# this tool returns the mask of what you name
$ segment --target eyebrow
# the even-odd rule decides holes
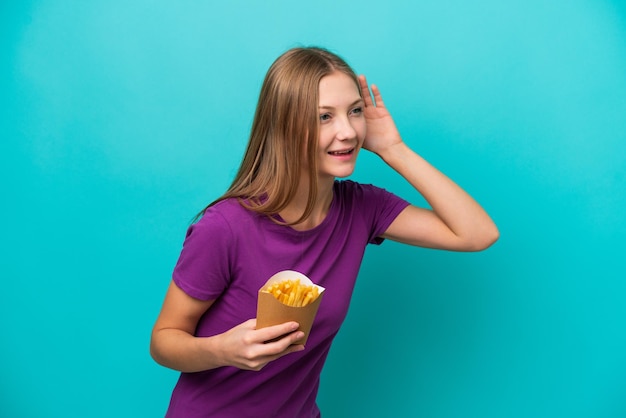
[[[350,104],[348,107],[351,107],[364,102],[362,98],[359,98]],[[335,107],[331,106],[320,106],[317,108],[322,109],[335,109]]]

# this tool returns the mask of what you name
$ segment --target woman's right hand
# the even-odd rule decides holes
[[[190,297],[172,281],[165,297],[161,311],[153,328],[150,349],[151,354],[155,361],[166,367],[183,372],[197,372],[224,366],[231,366],[247,370],[260,370],[268,363],[287,354],[303,350],[305,346],[293,344],[303,336],[303,332],[297,331],[298,323],[289,322],[256,330],[256,319],[251,319],[240,324],[223,333],[208,337],[196,337],[194,333],[200,318],[211,306],[214,301],[203,301]]]
[[[224,364],[247,370],[259,371],[267,364],[287,354],[304,350],[304,345],[294,343],[305,335],[302,331],[297,331],[299,325],[295,322],[289,322],[256,330],[256,319],[251,319],[213,338],[212,345],[219,350],[219,356]]]

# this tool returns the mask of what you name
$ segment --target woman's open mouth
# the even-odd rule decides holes
[[[337,151],[329,151],[328,154],[335,156],[348,156],[353,154],[355,149],[353,148],[350,149]]]

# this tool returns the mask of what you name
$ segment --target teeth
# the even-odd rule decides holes
[[[331,154],[338,155],[343,155],[348,154],[352,151],[350,150],[346,150],[348,151],[339,151],[331,152]]]

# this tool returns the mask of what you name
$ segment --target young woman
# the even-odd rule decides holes
[[[385,238],[417,246],[462,251],[483,251],[498,239],[498,230],[484,210],[462,189],[405,145],[375,85],[369,86],[364,76],[358,77],[339,56],[320,48],[295,48],[284,53],[272,64],[263,83],[246,153],[230,189],[201,213],[198,221],[190,226],[151,339],[151,354],[158,363],[182,372],[174,390],[167,417],[315,417],[321,415],[316,403],[320,374],[332,342],[345,317],[367,243],[380,244]],[[297,323],[290,322],[257,330],[255,326],[257,292],[272,274],[286,269],[300,271],[326,289],[306,346],[294,344],[302,336]],[[432,209],[419,208],[378,187],[338,179],[352,175],[361,148],[374,152],[423,195]]]

